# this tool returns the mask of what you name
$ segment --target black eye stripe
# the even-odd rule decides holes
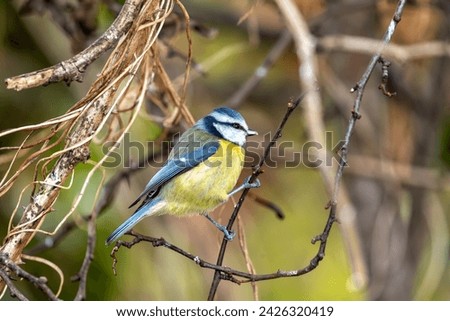
[[[217,124],[225,125],[226,126],[230,126],[236,129],[238,129],[246,131],[244,127],[241,124],[237,123],[232,123],[226,122],[216,121]]]

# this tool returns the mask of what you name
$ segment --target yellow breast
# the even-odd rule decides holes
[[[228,141],[223,140],[219,140],[220,145],[216,153],[200,164],[185,173],[178,176],[162,188],[160,195],[165,199],[167,214],[171,214],[179,216],[206,212],[211,210],[227,200],[229,192],[233,190],[240,175],[244,163],[245,153],[243,148]]]

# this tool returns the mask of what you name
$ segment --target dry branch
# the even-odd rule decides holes
[[[130,28],[134,20],[137,16],[144,1],[142,0],[127,0],[124,4],[122,9],[113,24],[107,29],[103,35],[87,48],[75,56],[65,61],[61,62],[56,65],[41,70],[5,79],[5,83],[8,89],[13,89],[18,91],[35,87],[63,81],[69,84],[73,81],[81,82],[83,79],[83,74],[88,66],[101,56],[100,55],[113,47]]]
[[[51,300],[57,301],[59,300],[53,292],[47,285],[47,279],[44,277],[37,277],[31,274],[24,270],[20,267],[14,262],[1,252],[0,254],[0,270],[2,270],[3,274],[10,274],[10,271],[14,275],[27,280],[40,290]],[[22,300],[26,300],[25,296],[20,296],[18,291],[14,291],[15,295],[18,295],[18,298]],[[2,276],[2,282],[12,285],[10,284],[11,279],[9,275],[8,275],[6,283]]]
[[[320,94],[316,89],[317,83],[318,72],[316,52],[316,40],[310,32],[305,20],[293,2],[289,0],[276,0],[291,32],[296,46],[299,63],[299,72],[300,84],[302,88],[308,91],[304,104],[305,123],[310,141],[318,142],[322,146],[326,146],[324,134],[326,133],[323,117],[323,109]],[[340,196],[340,207],[347,209],[339,214],[340,225],[349,257],[353,272],[353,280],[356,286],[360,288],[366,284],[367,280],[367,268],[363,259],[360,238],[356,224],[356,211],[354,207],[351,203],[347,191],[343,190]],[[334,183],[334,175],[333,168],[328,166],[320,166],[319,169],[327,190],[330,195],[333,193]],[[318,151],[317,159],[326,160],[326,151],[322,149]],[[336,203],[338,200],[333,197],[331,203]]]
[[[288,31],[284,31],[279,38],[273,47],[269,52],[259,67],[257,67],[252,76],[241,86],[239,90],[232,95],[227,101],[224,105],[235,107],[235,108],[241,105],[242,103],[267,74],[270,69],[280,57],[286,50],[286,49],[292,41],[292,37]]]
[[[383,44],[375,55],[373,55],[363,75],[357,84],[351,91],[356,92],[356,96],[354,105],[344,138],[344,142],[341,148],[341,159],[335,176],[333,192],[330,202],[330,214],[334,211],[338,201],[339,193],[342,194],[343,190],[341,185],[344,169],[347,165],[347,161],[348,151],[352,134],[355,128],[356,122],[361,118],[360,111],[361,103],[365,87],[376,65],[379,61],[381,54],[387,45],[391,40],[397,25],[400,21],[406,1],[407,0],[400,0],[392,19],[383,37]],[[362,277],[366,282],[367,274],[367,268],[365,266],[364,273],[362,276],[359,272],[357,277]],[[361,246],[358,239],[358,244],[354,244],[348,242],[349,239],[347,235],[346,240],[348,245],[357,245],[359,251]],[[361,264],[365,264],[361,255],[358,256]],[[352,232],[350,229],[346,232]]]
[[[391,43],[383,48],[382,55],[399,63],[405,63],[411,60],[419,59],[434,58],[442,56],[450,57],[450,44],[440,41],[432,41],[422,43],[407,45],[402,45]],[[379,53],[381,47],[385,46],[385,42],[369,38],[345,35],[329,35],[318,39],[317,48],[319,52],[325,51],[326,52],[340,51],[358,53],[371,55]]]
[[[128,34],[122,30],[120,34],[124,35],[118,43],[108,60],[103,70],[84,98],[68,111],[77,111],[77,118],[71,121],[64,149],[54,154],[43,163],[48,164],[50,160],[59,157],[53,167],[41,182],[35,182],[37,189],[33,194],[30,202],[25,208],[18,225],[9,231],[3,245],[0,249],[0,253],[14,263],[20,263],[23,250],[33,237],[44,220],[47,213],[51,212],[64,182],[73,173],[75,166],[81,162],[85,162],[89,157],[89,144],[99,131],[106,123],[118,105],[124,103],[126,95],[135,95],[133,90],[137,90],[141,98],[138,103],[141,107],[143,94],[147,87],[145,83],[151,79],[149,75],[154,73],[154,60],[158,59],[151,50],[167,16],[173,8],[173,1],[129,1],[123,6],[119,20],[127,26]],[[89,174],[75,203],[58,228],[74,210],[82,197],[90,178],[107,156],[107,154],[94,168]],[[144,80],[140,86],[132,87],[130,86],[140,67]],[[70,79],[73,69],[66,69],[66,75],[60,79]],[[86,57],[80,61],[89,61],[96,53],[90,54],[85,52]],[[115,26],[105,33],[107,38],[114,34]],[[133,122],[135,118],[131,117],[129,125],[121,129],[122,135]],[[3,292],[5,285],[4,279],[0,279],[0,292]],[[81,288],[77,298],[84,299],[84,290]],[[91,259],[88,254],[88,262],[84,264],[86,271]],[[127,79],[125,85],[119,90],[119,85]],[[17,79],[29,79],[25,75]],[[95,48],[90,47],[92,51],[97,52]],[[88,252],[92,251],[92,247],[88,247]],[[31,84],[28,80],[24,84]],[[135,109],[135,116],[139,109]],[[104,34],[100,39],[106,38]],[[30,87],[19,87],[21,89]]]
[[[71,174],[77,164],[86,161],[89,156],[89,149],[87,140],[91,137],[92,133],[96,131],[100,125],[106,110],[110,104],[111,95],[105,95],[95,104],[93,104],[87,109],[84,117],[69,137],[66,147],[68,149],[59,159],[49,174],[40,185],[39,189],[23,212],[22,217],[18,225],[9,234],[0,250],[2,254],[6,256],[14,262],[20,262],[20,257],[24,248],[34,236],[34,230],[38,228],[42,223],[46,214],[52,210],[52,206],[59,195],[60,187]],[[2,278],[0,285],[0,292],[5,284],[4,283]]]
[[[250,183],[256,181],[259,175],[263,173],[262,167],[263,167],[269,156],[271,148],[275,145],[277,141],[280,137],[285,126],[292,114],[305,97],[305,94],[301,94],[297,99],[289,101],[288,104],[287,110],[277,129],[270,142],[266,147],[264,151],[263,156],[258,164],[253,168],[253,172],[249,180]],[[251,189],[247,188],[243,190],[243,191],[232,213],[227,225],[227,230],[231,230],[241,208]],[[222,273],[220,269],[216,269],[210,288],[208,296],[208,300],[214,300],[215,295],[220,282],[222,279],[233,280]],[[217,260],[216,266],[222,266],[228,242],[230,242],[224,237],[222,241]],[[255,282],[259,280],[251,280]]]
[[[347,172],[352,174],[377,180],[383,180],[388,182],[424,188],[431,190],[435,190],[450,189],[450,174],[446,173],[442,173],[437,170],[432,168],[412,165],[408,163],[397,162],[389,159],[378,159],[367,156],[352,154],[352,164],[348,167]]]
[[[320,245],[316,255],[312,258],[307,266],[296,270],[278,270],[272,273],[264,274],[258,274],[254,273],[251,267],[250,272],[244,272],[223,266],[223,262],[228,242],[224,236],[221,246],[216,265],[208,262],[161,238],[155,238],[150,236],[146,236],[132,231],[125,234],[134,235],[134,239],[129,242],[121,240],[117,241],[111,253],[113,260],[112,267],[115,275],[118,261],[116,254],[122,246],[129,249],[142,242],[149,242],[155,247],[165,247],[191,260],[203,268],[215,270],[213,281],[211,285],[208,300],[213,300],[219,284],[221,280],[226,280],[239,284],[249,282],[263,281],[273,279],[299,276],[310,272],[316,268],[325,255],[325,250],[330,231],[335,220],[335,211],[332,211],[325,225],[323,232],[311,240],[313,244],[319,241]],[[281,136],[282,131],[292,114],[299,105],[305,95],[303,94],[295,100],[288,103],[288,107],[286,112],[270,142],[266,147],[259,163],[253,169],[253,173],[248,182],[254,182],[257,178],[263,172],[262,168],[267,160],[273,147]],[[246,198],[249,194],[249,189],[244,189],[235,207],[227,225],[227,229],[231,229]]]

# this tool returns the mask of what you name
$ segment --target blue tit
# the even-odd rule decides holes
[[[222,232],[228,240],[233,240],[234,232],[228,230],[210,217],[207,213],[226,201],[230,196],[243,189],[259,187],[259,181],[250,183],[248,179],[240,186],[233,191],[242,170],[245,156],[244,145],[248,136],[258,135],[256,131],[250,129],[241,114],[234,110],[226,107],[221,107],[214,110],[199,121],[192,127],[183,133],[169,155],[167,162],[150,180],[144,190],[130,206],[134,206],[143,199],[141,204],[134,213],[107,238],[106,244],[110,244],[132,228],[145,217],[150,216],[168,214],[179,216],[185,216],[193,214],[202,214],[216,226]]]

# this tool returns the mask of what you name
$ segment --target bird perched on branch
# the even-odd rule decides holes
[[[167,214],[178,216],[184,216],[192,214],[202,214],[212,222],[224,235],[227,240],[232,240],[235,234],[209,216],[208,212],[224,202],[232,195],[245,188],[255,188],[260,186],[259,180],[250,183],[249,178],[241,185],[233,191],[243,167],[245,155],[244,145],[248,136],[258,135],[256,131],[250,129],[241,114],[234,110],[226,107],[221,107],[214,110],[199,121],[182,135],[171,152],[166,163],[150,180],[144,190],[130,206],[134,206],[142,199],[142,203],[130,218],[120,225],[106,240],[106,244],[110,244],[132,228],[145,217],[149,216]]]

